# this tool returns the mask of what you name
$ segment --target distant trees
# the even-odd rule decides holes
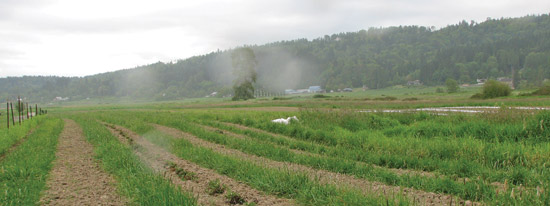
[[[233,100],[245,100],[254,98],[254,88],[253,84],[255,83],[257,78],[256,67],[257,64],[255,55],[251,48],[238,48],[233,51],[231,55],[232,62],[233,72],[236,77],[233,87],[234,93]]]
[[[246,49],[240,49],[214,52],[174,62],[166,63],[161,62],[130,69],[84,77],[36,77],[0,78],[0,96],[22,95],[34,98],[27,101],[49,101],[57,96],[69,97],[73,100],[109,96],[151,99],[158,96],[168,99],[188,97],[202,97],[216,91],[220,92],[236,86],[237,92],[244,91],[243,95],[249,99],[253,86],[279,90],[303,88],[314,85],[318,85],[328,89],[341,89],[345,87],[367,87],[373,89],[408,83],[407,81],[419,80],[426,86],[445,85],[447,79],[455,79],[459,84],[468,83],[476,83],[476,79],[482,79],[504,77],[513,78],[515,88],[539,88],[545,79],[550,79],[550,42],[548,38],[550,31],[550,15],[543,15],[514,18],[489,19],[481,23],[462,22],[436,30],[420,26],[400,26],[385,28],[371,28],[360,31],[334,34],[311,40],[306,39],[286,40],[248,48],[253,51],[256,83],[234,85],[232,72],[233,53]],[[27,85],[22,87],[13,85]]]
[[[450,93],[456,93],[458,91],[459,87],[458,82],[455,80],[450,78],[446,80],[445,84],[447,88],[447,92]]]

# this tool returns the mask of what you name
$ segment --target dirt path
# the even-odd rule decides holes
[[[196,137],[188,133],[183,132],[177,129],[172,128],[160,125],[154,125],[158,130],[177,138],[184,138],[192,143],[192,144],[208,148],[223,154],[251,161],[257,164],[273,168],[287,168],[294,171],[304,172],[309,175],[312,179],[318,179],[322,183],[331,184],[339,186],[349,187],[358,189],[366,194],[399,194],[401,190],[418,204],[423,205],[449,205],[451,196],[450,195],[440,194],[409,188],[405,188],[397,186],[391,186],[383,183],[370,181],[352,176],[319,169],[315,169],[307,166],[292,163],[275,161],[270,159],[244,153],[238,150],[226,148],[225,146],[209,142]],[[452,205],[461,205],[465,202],[465,205],[472,205],[472,201],[457,201],[455,196]],[[228,131],[221,130],[224,134]]]
[[[93,161],[93,146],[87,142],[83,136],[82,129],[72,120],[65,119],[65,124],[64,129],[59,138],[59,142],[57,146],[56,158],[54,165],[47,183],[48,188],[45,192],[40,201],[41,205],[125,205],[129,202],[118,195],[114,186],[115,180],[100,168],[97,162]]]
[[[230,205],[224,194],[215,194],[211,195],[206,191],[208,187],[209,182],[219,180],[223,184],[227,185],[227,188],[243,197],[246,202],[254,202],[258,205],[293,205],[291,200],[279,198],[273,196],[267,195],[233,179],[219,174],[212,170],[204,168],[191,162],[179,158],[171,153],[160,147],[155,145],[143,138],[139,135],[123,127],[112,125],[107,125],[112,133],[118,136],[121,141],[133,144],[137,147],[136,152],[139,157],[145,162],[158,172],[164,174],[173,184],[181,186],[185,191],[191,191],[198,200],[199,205]],[[169,167],[168,163],[174,163],[177,167],[186,171],[194,173],[194,178],[190,180],[182,180],[176,173],[175,169]]]

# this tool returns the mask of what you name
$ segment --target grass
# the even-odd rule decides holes
[[[96,154],[95,158],[100,160],[105,170],[113,175],[117,181],[117,189],[123,195],[129,197],[133,204],[142,205],[196,205],[196,201],[190,193],[181,190],[180,188],[173,185],[159,174],[154,173],[151,169],[144,165],[133,153],[131,148],[121,143],[102,125],[94,119],[86,115],[76,115],[71,117],[77,121],[81,126],[88,141],[95,147],[94,151]]]
[[[145,135],[143,136],[155,144],[161,142],[160,146],[167,148],[179,157],[196,163],[204,167],[209,168],[235,179],[244,182],[257,189],[267,193],[287,198],[295,199],[302,204],[325,205],[362,205],[367,204],[378,205],[385,201],[386,197],[375,196],[371,195],[367,196],[362,195],[359,191],[348,189],[338,188],[333,185],[325,185],[311,179],[305,174],[284,169],[272,169],[259,166],[248,161],[223,155],[211,150],[193,145],[185,139],[175,139],[167,135]],[[99,118],[114,124],[121,124],[128,127],[134,127],[134,131],[139,132],[140,131],[150,134],[152,132],[146,132],[146,128],[150,127],[135,115],[131,119],[121,114],[120,115],[110,116],[101,115]],[[395,199],[400,204],[408,205],[408,199],[396,194]],[[169,145],[163,144],[167,142],[171,142]],[[143,129],[138,129],[141,124]]]
[[[174,163],[170,162],[169,164],[168,162],[168,168],[172,171],[176,173],[180,179],[185,180],[183,181],[190,180],[195,180],[196,178],[196,173],[185,170],[179,167]]]
[[[11,147],[19,141],[27,136],[31,130],[35,129],[39,124],[43,122],[44,118],[44,116],[38,116],[31,119],[33,120],[24,121],[21,126],[19,125],[13,126],[9,129],[5,128],[0,129],[0,156],[5,154],[10,147]]]
[[[55,154],[58,137],[63,127],[63,123],[60,119],[47,117],[34,118],[40,119],[41,123],[39,128],[28,137],[27,140],[17,147],[13,152],[6,154],[5,159],[0,162],[0,201],[1,205],[34,205],[39,201],[40,193],[44,188],[48,174],[52,166],[52,162],[55,158]],[[15,132],[17,128],[9,132]]]
[[[315,98],[311,95],[293,95],[277,98],[261,98],[245,101],[233,102],[226,99],[191,99],[173,102],[126,104],[105,104],[98,106],[55,108],[52,113],[63,115],[85,109],[91,112],[76,115],[84,119],[95,119],[126,127],[140,134],[153,143],[165,148],[180,157],[245,183],[268,194],[295,199],[298,203],[310,205],[354,204],[365,203],[384,205],[386,198],[375,195],[363,195],[358,191],[322,184],[297,172],[263,167],[246,160],[223,155],[215,151],[193,145],[183,140],[172,138],[154,129],[148,122],[164,125],[185,131],[205,140],[253,155],[283,162],[289,162],[340,173],[382,183],[427,191],[450,194],[465,199],[478,200],[487,205],[550,205],[550,112],[512,110],[506,107],[523,106],[536,106],[549,107],[550,98],[543,96],[517,96],[517,92],[513,92],[513,96],[484,100],[470,100],[470,96],[480,91],[479,87],[462,88],[457,94],[435,93],[436,87],[402,88],[395,87],[385,89],[322,94],[328,98]],[[422,112],[406,114],[390,113],[359,113],[358,110],[405,109],[454,106],[496,106],[501,108],[496,113],[474,114],[453,114],[442,116]],[[295,115],[300,119],[288,125],[273,124],[270,120]],[[253,130],[224,124],[233,123],[261,130]],[[232,137],[225,130],[242,135],[244,139]],[[407,199],[398,195],[395,201],[407,204]],[[297,107],[300,111],[292,110],[284,112],[284,107]],[[197,125],[216,127],[212,131],[203,129]],[[418,172],[430,173],[428,176],[416,176]],[[271,111],[268,107],[278,107]]]
[[[232,191],[228,191],[228,192],[225,196],[227,200],[228,203],[232,205],[239,204],[245,204],[246,202],[246,200],[238,194]]]
[[[507,180],[514,185],[528,186],[531,192],[523,193],[525,201],[541,202],[548,201],[548,195],[530,196],[536,187],[547,187],[548,182],[544,179],[549,176],[545,164],[549,147],[546,142],[542,148],[539,141],[524,142],[520,145],[514,140],[486,143],[484,139],[468,138],[441,138],[436,136],[428,138],[413,136],[401,135],[386,137],[383,132],[375,132],[390,127],[414,125],[413,121],[400,117],[395,117],[393,121],[373,118],[368,121],[372,122],[364,128],[336,130],[341,137],[327,135],[311,139],[296,139],[292,140],[264,136],[248,132],[249,138],[242,140],[226,137],[223,133],[206,131],[189,123],[194,121],[204,123],[216,118],[223,120],[225,115],[235,117],[236,115],[226,113],[212,115],[199,112],[188,112],[183,115],[171,113],[151,113],[143,112],[139,113],[115,113],[118,118],[106,117],[112,121],[129,125],[136,125],[145,120],[177,128],[194,134],[198,137],[248,153],[280,161],[292,162],[326,170],[350,174],[367,179],[429,191],[449,193],[468,199],[496,202],[505,198],[511,191],[498,194],[491,184],[494,180]],[[411,175],[397,175],[383,168],[366,167],[355,164],[353,160],[363,160],[376,151],[386,151],[378,157],[390,156],[383,162],[378,162],[380,166],[403,168],[403,162],[422,162],[426,166],[437,166],[431,171],[437,171],[450,176],[422,177]],[[317,158],[288,151],[290,145],[300,146],[306,150],[322,155]],[[415,119],[434,121],[434,117],[420,114],[411,116]],[[264,119],[261,115],[254,120],[246,119],[239,123],[257,126],[254,122]],[[378,136],[365,139],[360,137],[374,131]],[[460,176],[470,178],[467,182],[455,178]],[[484,167],[492,161],[488,157],[501,162],[492,162],[492,167]],[[466,118],[458,116],[446,120],[449,121],[464,121],[453,118]],[[295,128],[314,128],[314,126],[299,125]],[[116,119],[131,119],[135,122],[122,122]],[[473,147],[470,152],[454,148],[463,148]],[[540,118],[544,118],[544,112],[532,118]],[[419,151],[411,150],[406,148],[419,148]],[[338,119],[326,118],[337,123]],[[271,126],[286,127],[282,125],[271,124]],[[359,136],[347,136],[359,132]],[[298,117],[304,122],[308,118]],[[417,158],[407,160],[411,156]],[[328,126],[327,130],[335,129]],[[273,113],[266,113],[274,117]],[[314,125],[321,124],[314,121]],[[431,155],[425,151],[432,151]],[[309,135],[318,135],[314,132]]]
[[[226,185],[221,183],[219,179],[215,179],[217,180],[209,181],[207,190],[206,192],[211,195],[223,194],[225,191],[227,187]]]

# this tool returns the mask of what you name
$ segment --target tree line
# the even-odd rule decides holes
[[[374,89],[403,84],[413,80],[419,80],[426,85],[443,85],[447,79],[455,79],[459,84],[476,83],[476,79],[483,79],[503,77],[513,78],[515,87],[520,88],[539,87],[545,80],[550,78],[550,18],[548,14],[543,14],[514,18],[488,19],[482,23],[464,21],[439,29],[420,26],[400,26],[384,28],[371,28],[364,30],[323,36],[313,40],[303,39],[275,42],[263,45],[247,45],[254,53],[256,60],[257,81],[253,87],[268,91],[282,91],[286,89],[306,88],[313,85],[319,85],[327,89],[340,89],[348,87],[366,87]],[[7,96],[17,94],[35,97],[32,101],[49,101],[57,96],[68,97],[72,100],[101,97],[124,97],[159,100],[189,97],[201,97],[217,91],[219,96],[232,94],[232,83],[236,77],[232,74],[231,50],[224,50],[167,63],[161,62],[129,69],[83,77],[51,77],[35,76],[0,78],[1,95]]]

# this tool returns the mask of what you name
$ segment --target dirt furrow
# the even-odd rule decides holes
[[[241,125],[232,123],[222,122],[217,122],[225,125],[235,127],[242,130],[248,130],[269,135],[286,139],[293,141],[295,139],[282,135],[262,130],[255,128],[248,127]],[[389,168],[385,168],[399,175],[415,175],[431,177],[435,177],[435,174],[430,172],[421,171],[413,170],[401,169]],[[292,150],[302,154],[316,156],[321,156],[321,155],[299,150]],[[357,164],[361,164],[368,165],[378,168],[384,168],[382,167],[377,165],[369,164],[364,162],[356,161]]]
[[[347,187],[356,188],[362,191],[366,194],[385,194],[387,195],[400,193],[401,191],[419,204],[424,205],[449,205],[452,201],[454,205],[472,205],[472,201],[457,201],[455,196],[453,201],[449,200],[453,196],[414,189],[388,185],[378,182],[370,181],[352,176],[328,171],[320,169],[316,169],[306,166],[292,163],[275,161],[270,159],[244,153],[238,150],[228,148],[222,145],[217,144],[200,139],[191,134],[172,128],[160,125],[154,125],[158,130],[177,138],[184,138],[193,144],[211,149],[220,153],[251,161],[257,164],[273,168],[287,168],[296,171],[304,172],[309,175],[313,179],[317,179],[326,184],[330,184]],[[216,129],[226,134],[230,132],[224,130]]]
[[[126,205],[128,201],[117,194],[115,186],[115,180],[103,170],[93,159],[94,154],[92,145],[86,141],[83,135],[82,129],[72,120],[65,119],[65,124],[64,129],[59,138],[59,142],[57,146],[56,159],[47,183],[48,188],[45,192],[40,201],[41,205]]]
[[[155,145],[132,131],[123,127],[114,125],[110,125],[108,128],[123,141],[128,142],[128,138],[137,147],[136,152],[140,158],[148,164],[158,172],[164,174],[166,178],[170,179],[173,184],[181,186],[184,190],[192,192],[194,196],[198,198],[198,203],[202,205],[231,205],[224,196],[223,192],[220,194],[210,194],[206,191],[209,189],[209,183],[218,180],[222,184],[227,186],[226,194],[229,189],[243,197],[246,202],[253,202],[259,205],[294,205],[291,200],[279,198],[273,196],[267,195],[229,177],[219,174],[212,170],[204,168],[192,162],[179,158],[171,153],[160,147]],[[193,177],[188,180],[183,180],[176,174],[178,170],[193,173]],[[125,137],[120,137],[123,135],[128,135]]]

